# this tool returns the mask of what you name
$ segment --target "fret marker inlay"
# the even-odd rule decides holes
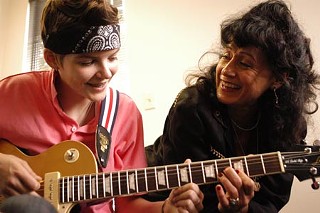
[[[134,173],[133,173],[129,175],[129,181],[130,189],[135,190],[135,178]]]
[[[205,173],[206,177],[216,178],[216,176],[214,170],[214,166],[211,164],[207,166],[205,166]]]
[[[234,169],[242,171],[244,171],[243,166],[242,160],[238,161],[233,163],[235,164],[233,165]]]
[[[182,167],[184,168],[180,169],[181,179],[182,182],[189,182],[188,174],[187,169],[186,167]]]
[[[159,185],[163,185],[164,187],[165,183],[165,177],[164,170],[160,170],[157,174],[158,174],[158,183]]]

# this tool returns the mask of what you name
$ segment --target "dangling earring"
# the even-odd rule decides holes
[[[279,102],[279,100],[276,92],[277,88],[275,87],[274,86],[273,90],[275,97],[275,105],[278,106]]]

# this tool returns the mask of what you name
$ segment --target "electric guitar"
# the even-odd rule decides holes
[[[91,201],[96,200],[136,194],[144,192],[160,191],[175,188],[191,182],[201,185],[217,182],[219,172],[229,166],[244,171],[248,176],[253,177],[283,173],[292,173],[301,181],[308,179],[313,179],[313,188],[318,188],[318,183],[314,178],[320,176],[320,152],[319,147],[304,146],[306,150],[291,152],[277,152],[205,161],[161,166],[110,172],[98,173],[96,159],[94,155],[89,148],[80,142],[72,141],[65,141],[53,146],[46,151],[36,156],[27,156],[13,145],[4,141],[0,141],[0,153],[11,154],[27,161],[33,170],[44,179],[38,192],[51,203],[52,203],[59,213],[63,213],[70,212],[73,206],[82,201]]]

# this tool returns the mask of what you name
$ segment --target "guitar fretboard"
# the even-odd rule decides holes
[[[285,172],[280,152],[245,156],[215,160],[211,160],[186,164],[180,164],[145,168],[105,173],[101,173],[62,177],[59,179],[60,191],[60,203],[66,203],[86,200],[99,199],[134,194],[145,192],[159,191],[171,189],[192,182],[200,185],[217,182],[219,173],[229,166],[235,169],[241,170],[251,177],[267,175]]]

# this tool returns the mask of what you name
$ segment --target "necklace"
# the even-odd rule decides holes
[[[239,138],[238,134],[233,124],[232,127],[234,131],[236,137],[236,141],[239,145],[241,149],[242,155],[246,155],[246,153]],[[256,192],[260,190],[261,186],[259,182],[259,178],[261,177],[255,177],[251,178],[253,179],[255,185],[254,190]],[[258,154],[259,146],[259,128],[257,128],[256,133],[256,154]],[[253,129],[257,127],[259,122],[257,122],[257,123]],[[260,115],[259,113],[259,119],[257,120],[260,120]],[[241,130],[240,127],[239,129]],[[245,131],[244,129],[243,131]]]
[[[251,131],[257,127],[259,123],[261,117],[261,113],[260,111],[256,122],[253,126],[248,128],[242,127],[238,124],[230,117],[231,122],[239,129],[243,131]]]

